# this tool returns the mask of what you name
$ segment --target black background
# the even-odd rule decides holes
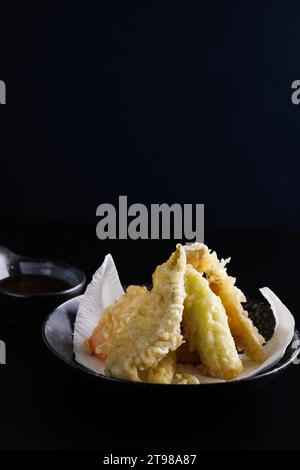
[[[291,83],[300,77],[299,50],[299,2],[261,1],[243,2],[231,0],[204,2],[97,2],[57,1],[1,3],[1,42],[0,75],[7,83],[7,107],[1,107],[1,181],[0,189],[1,219],[95,219],[96,207],[103,202],[116,202],[119,194],[128,194],[130,203],[173,202],[206,203],[206,224],[221,227],[242,227],[299,228],[299,199],[298,190],[299,168],[299,108],[291,103]]]
[[[119,195],[127,194],[131,203],[205,203],[205,240],[224,257],[233,255],[230,272],[238,276],[238,285],[253,297],[264,284],[273,289],[297,317],[300,306],[298,295],[299,261],[299,130],[300,108],[291,104],[291,82],[300,78],[300,4],[295,1],[263,1],[241,2],[233,1],[190,2],[12,2],[0,5],[0,78],[7,84],[7,106],[0,106],[0,243],[24,254],[62,259],[83,268],[89,279],[108,251],[114,255],[123,284],[147,282],[155,266],[164,259],[174,245],[173,241],[120,241],[100,242],[96,237],[96,207],[103,202],[116,203]],[[251,395],[203,402],[202,397],[180,397],[118,396],[118,391],[96,392],[99,403],[94,407],[95,391],[70,379],[48,354],[38,332],[12,326],[0,317],[0,338],[7,342],[9,363],[0,369],[2,409],[0,447],[6,449],[60,448],[91,449],[159,448],[164,446],[189,447],[193,449],[299,448],[299,372],[295,365],[278,381]],[[80,404],[92,402],[87,408]]]

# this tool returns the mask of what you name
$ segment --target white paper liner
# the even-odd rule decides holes
[[[91,335],[95,327],[97,326],[102,314],[103,310],[124,294],[124,292],[112,257],[109,253],[105,258],[103,263],[100,268],[96,271],[91,282],[87,287],[79,306],[74,327],[74,333],[73,342],[75,357],[77,362],[98,373],[104,374],[104,363],[88,353],[85,346],[85,342]]]
[[[88,353],[85,347],[85,342],[91,335],[94,329],[98,324],[104,309],[120,297],[124,292],[112,256],[108,253],[101,267],[96,271],[81,300],[74,327],[74,335],[73,342],[76,361],[86,367],[97,373],[104,374],[104,370],[105,366],[103,362]],[[265,287],[260,289],[262,295],[266,298],[270,305],[274,315],[276,323],[274,333],[272,337],[263,348],[266,360],[261,364],[256,363],[243,354],[241,356],[244,368],[243,372],[236,380],[240,380],[257,374],[268,369],[280,360],[293,337],[295,324],[293,316],[287,308],[273,292],[269,288]],[[189,371],[195,374],[201,383],[211,383],[222,382],[222,380],[201,375],[195,367],[191,366],[179,365],[179,372]]]

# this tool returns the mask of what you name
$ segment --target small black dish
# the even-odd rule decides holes
[[[0,246],[0,296],[1,316],[11,322],[26,325],[41,324],[47,314],[61,303],[66,301],[80,294],[85,286],[86,280],[85,274],[78,269],[64,262],[44,259],[36,259],[18,255],[14,253],[6,247]],[[35,284],[38,280],[39,284]]]
[[[252,390],[263,385],[272,379],[276,377],[290,365],[300,352],[300,335],[296,329],[293,338],[280,361],[267,370],[248,378],[226,382],[208,384],[186,385],[180,386],[174,385],[147,384],[139,382],[135,382],[108,377],[94,372],[77,363],[74,356],[73,349],[73,337],[74,325],[79,304],[82,295],[66,302],[50,313],[44,323],[42,331],[44,342],[55,357],[60,360],[62,365],[67,366],[70,373],[75,374],[79,377],[96,385],[109,386],[116,384],[120,387],[131,387],[137,389],[143,388],[160,391],[169,389],[174,387],[182,391],[193,390],[210,393],[215,392],[232,395],[236,392]],[[275,322],[273,313],[269,305],[265,303],[252,300],[248,300],[246,307],[254,323],[257,317],[265,319],[256,325],[261,332],[272,331],[272,335],[274,330]]]

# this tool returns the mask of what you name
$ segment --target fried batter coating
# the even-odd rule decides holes
[[[225,266],[229,260],[223,260],[219,261],[215,252],[211,253],[207,246],[203,244],[197,243],[196,244],[185,247],[187,256],[187,262],[191,264],[201,273],[206,273],[210,287],[215,294],[219,296],[227,313],[230,329],[239,350],[244,350],[248,357],[260,363],[264,361],[264,356],[262,346],[265,339],[261,336],[249,317],[247,311],[244,310],[242,304],[246,299],[242,291],[235,286],[235,278],[228,276]]]
[[[184,304],[184,325],[190,341],[191,350],[197,349],[202,363],[207,367],[210,375],[219,378],[227,380],[233,379],[242,372],[243,367],[235,346],[228,324],[228,319],[220,298],[211,291],[208,281],[191,265],[187,265],[185,277],[186,298]]]
[[[173,384],[181,385],[185,385],[198,384],[200,383],[198,378],[194,375],[189,373],[177,373],[173,381]]]
[[[169,384],[172,383],[176,370],[176,354],[174,351],[170,351],[159,363],[156,369],[150,369],[147,373],[145,381],[148,383]]]
[[[130,285],[127,289],[125,294],[113,304],[105,309],[98,325],[94,330],[91,336],[87,341],[87,346],[91,353],[94,353],[99,359],[104,360],[106,359],[108,351],[110,345],[125,327],[131,317],[138,309],[142,301],[149,293],[146,287]]]
[[[139,373],[151,369],[155,369],[163,358],[171,351],[175,351],[182,342],[180,325],[183,313],[183,304],[185,296],[184,281],[184,276],[186,265],[186,259],[185,250],[181,245],[177,245],[177,249],[171,256],[167,262],[157,267],[153,276],[153,289],[142,302],[137,311],[129,320],[126,327],[114,341],[109,349],[106,361],[106,373],[114,377],[137,381],[141,381]]]
[[[176,373],[173,380],[173,384],[200,384],[199,380],[197,376],[197,369],[193,366],[189,364],[178,364],[176,369]]]
[[[177,361],[180,363],[198,364],[200,363],[200,359],[199,354],[197,350],[191,351],[190,349],[190,345],[189,341],[187,337],[184,337],[184,340],[180,347],[176,350]]]

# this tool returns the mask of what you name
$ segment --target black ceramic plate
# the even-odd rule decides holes
[[[43,326],[43,338],[48,348],[61,363],[68,367],[69,371],[78,375],[85,379],[104,385],[116,383],[122,384],[126,386],[143,387],[161,387],[165,388],[174,387],[178,388],[178,385],[168,385],[148,384],[123,380],[107,377],[92,371],[79,364],[75,360],[73,350],[73,332],[74,324],[80,300],[82,296],[79,296],[66,302],[54,310],[47,318]],[[245,379],[210,384],[186,385],[179,387],[180,389],[193,388],[199,390],[199,388],[209,390],[231,389],[251,388],[261,385],[273,378],[277,376],[288,367],[300,352],[300,336],[296,329],[293,338],[284,355],[278,363],[266,371]],[[275,324],[274,316],[271,309],[268,304],[251,300],[249,300],[246,306],[250,316],[262,334],[268,339],[272,336]]]

